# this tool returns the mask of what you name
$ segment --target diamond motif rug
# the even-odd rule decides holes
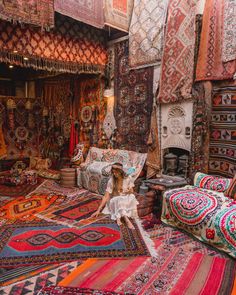
[[[38,217],[47,221],[65,225],[71,227],[81,227],[95,222],[101,219],[104,219],[104,215],[96,218],[90,218],[91,214],[95,212],[99,206],[101,202],[101,197],[95,195],[91,193],[89,195],[76,201],[72,202],[67,202],[64,204],[60,204],[57,206],[53,206],[53,207],[43,211],[36,215]]]
[[[54,205],[61,204],[65,199],[65,197],[63,196],[52,195],[48,196],[42,195],[32,195],[34,196],[26,197],[22,196],[4,203],[4,205],[0,207],[0,219],[4,219],[8,221],[17,220],[19,221],[30,220],[36,219],[35,214],[48,208],[52,205]]]
[[[28,222],[22,223],[16,222],[12,224],[4,225],[0,228],[0,267],[6,267],[26,265],[52,263],[67,262],[84,258],[93,257],[122,257],[145,256],[149,256],[152,249],[151,241],[143,231],[138,220],[132,222],[136,230],[132,230],[124,226],[119,227],[114,221],[104,219],[98,222],[80,229],[67,227],[46,222]]]

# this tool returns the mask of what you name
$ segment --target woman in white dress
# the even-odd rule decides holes
[[[137,201],[133,192],[134,183],[132,181],[130,176],[126,176],[121,163],[113,163],[111,171],[112,175],[108,182],[105,194],[102,199],[101,203],[97,211],[92,214],[92,218],[98,216],[102,209],[102,213],[111,215],[111,219],[116,220],[119,227],[122,223],[121,218],[123,218],[125,222],[130,229],[135,229],[129,218],[137,218],[138,216],[137,211],[137,207],[138,201]]]

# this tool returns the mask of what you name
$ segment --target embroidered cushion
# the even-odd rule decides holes
[[[236,173],[234,177],[232,180],[230,185],[226,191],[225,194],[226,196],[235,200],[236,200]]]
[[[229,187],[232,181],[232,179],[208,175],[200,172],[198,172],[195,174],[194,181],[194,186],[201,188],[202,188],[215,191],[222,192],[224,193]]]
[[[46,170],[50,168],[51,164],[51,160],[47,158],[45,159],[40,158],[42,157],[30,157],[30,169],[33,170]]]

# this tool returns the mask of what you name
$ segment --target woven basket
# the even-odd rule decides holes
[[[65,187],[72,187],[76,186],[76,170],[73,168],[64,168],[60,170],[60,184]]]

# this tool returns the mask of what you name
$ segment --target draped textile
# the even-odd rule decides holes
[[[190,157],[190,176],[191,178],[196,171],[208,172],[209,150],[209,132],[211,101],[211,82],[205,82],[205,84],[199,83],[194,85],[193,92],[194,101],[193,114],[192,142]]]
[[[116,28],[122,31],[128,32],[129,30],[130,21],[132,13],[133,5],[133,1],[135,0],[105,0],[104,3],[104,12],[105,24],[112,27]]]
[[[168,8],[168,14],[166,32],[162,62],[162,66],[159,97],[160,102],[164,103],[175,102],[191,98],[191,92],[193,80],[194,64],[195,29],[196,0],[192,1],[180,0],[170,0]]]
[[[116,106],[114,111],[117,124],[116,148],[131,150],[139,152],[147,152],[147,141],[149,134],[153,97],[153,67],[149,67],[136,70],[130,70],[128,64],[128,41],[124,41],[117,44],[115,48],[115,88]]]
[[[215,89],[212,101],[212,114],[211,118],[210,141],[209,171],[209,174],[213,174],[220,175],[228,177],[233,177],[236,172],[236,166],[235,162],[236,156],[236,87],[230,88],[225,87],[221,89]]]
[[[91,27],[64,16],[59,15],[56,19],[56,25],[53,31],[47,32],[35,27],[27,26],[23,27],[3,21],[0,22],[0,61],[26,67],[32,67],[35,69],[40,69],[50,71],[74,73],[100,73],[104,71],[107,58],[107,50],[105,46],[105,33],[100,30]]]
[[[0,159],[5,157],[7,154],[7,150],[4,137],[2,127],[0,124]]]
[[[79,21],[80,21],[98,28],[103,28],[104,24],[103,7],[103,1],[101,0],[97,0],[83,1],[79,0],[75,1],[69,0],[63,1],[65,0],[55,0],[55,5],[54,3],[55,11]]]
[[[146,0],[135,0],[134,5],[129,32],[129,63],[130,67],[136,67],[148,65],[155,63],[161,60],[164,38],[164,28],[167,5],[167,1],[165,0],[152,1]]]
[[[222,42],[223,26],[224,28],[223,19],[223,5],[224,1],[220,0],[209,0],[205,2],[205,7],[203,17],[202,32],[201,36],[200,47],[197,66],[196,73],[196,81],[205,80],[224,80],[233,78],[236,71],[236,60],[225,62],[222,61]]]
[[[10,0],[6,1],[0,1],[0,18],[7,20],[10,20],[22,22],[46,28],[48,29],[54,27],[54,1],[52,0]]]
[[[152,177],[156,175],[160,170],[161,166],[160,153],[160,149],[158,132],[157,115],[157,108],[158,107],[154,106],[152,112],[151,123],[150,132],[148,140],[148,150],[146,163],[147,167],[147,179]]]
[[[234,0],[224,0],[223,7],[223,26],[222,47],[222,58],[223,62],[227,62],[232,60],[236,60],[236,1]]]

